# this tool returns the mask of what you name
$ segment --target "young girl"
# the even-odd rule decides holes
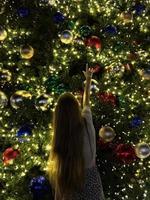
[[[88,69],[88,66],[86,66],[86,71],[83,72],[86,78],[85,87],[83,97],[83,109],[81,110],[79,103],[74,96],[70,93],[65,93],[60,96],[57,102],[53,117],[53,129],[54,133],[53,137],[52,146],[48,163],[48,174],[52,185],[55,191],[55,200],[105,200],[104,196],[101,180],[96,164],[96,145],[95,130],[93,125],[91,109],[90,108],[90,97],[91,79],[94,71]]]

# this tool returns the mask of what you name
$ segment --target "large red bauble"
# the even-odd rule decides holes
[[[98,94],[99,99],[104,103],[107,103],[113,105],[111,106],[116,106],[117,100],[116,96],[111,93],[103,92],[102,92]]]
[[[15,159],[20,153],[18,150],[14,150],[11,146],[10,148],[8,148],[4,151],[3,156],[3,161],[6,166],[8,164]]]
[[[101,45],[102,47],[101,42],[101,41],[99,37],[95,36],[91,36],[91,37],[85,39],[84,43],[86,46],[95,48],[99,50],[100,48],[101,50]]]
[[[125,164],[127,164],[132,163],[135,159],[136,161],[137,157],[135,153],[134,147],[129,144],[118,144],[114,151],[115,154],[117,159],[121,162]]]

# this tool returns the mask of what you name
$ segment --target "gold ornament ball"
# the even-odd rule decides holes
[[[49,108],[52,103],[52,98],[50,98],[50,96],[46,94],[41,94],[43,95],[38,96],[35,103],[35,108],[36,106],[37,110],[45,111],[49,109]]]
[[[123,21],[125,23],[131,23],[133,19],[133,14],[129,12],[122,12],[120,16],[120,17]]]
[[[113,128],[112,128],[108,126],[104,126],[106,127],[102,127],[99,131],[99,136],[106,142],[110,142],[115,138],[116,134]]]
[[[7,31],[4,29],[0,27],[0,41],[4,41],[7,37]]]
[[[69,44],[73,41],[73,34],[70,32],[72,31],[66,30],[62,32],[60,36],[60,39],[62,43]]]
[[[33,46],[27,45],[23,46],[20,48],[20,54],[23,59],[31,59],[33,57],[34,53],[34,49],[31,47]]]
[[[1,69],[0,72],[0,83],[5,83],[11,81],[12,75],[10,71],[5,69]]]
[[[146,143],[140,143],[136,145],[135,148],[135,152],[138,158],[139,158],[143,159],[148,157],[149,155],[150,157],[150,146]]]
[[[17,91],[11,96],[10,101],[11,106],[15,109],[17,109],[25,107],[29,102],[30,99],[31,101],[32,95],[27,91],[23,90],[19,90]]]

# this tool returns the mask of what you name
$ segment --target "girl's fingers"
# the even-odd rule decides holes
[[[86,78],[86,72],[84,71],[82,71],[85,76]]]

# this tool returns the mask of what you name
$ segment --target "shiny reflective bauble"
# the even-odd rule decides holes
[[[116,134],[113,128],[112,128],[108,126],[104,126],[106,127],[102,127],[99,131],[99,136],[106,142],[110,142],[115,138]]]
[[[104,30],[104,32],[110,35],[112,35],[112,36],[117,34],[117,30],[116,26],[110,25],[106,26],[106,28]]]
[[[73,34],[70,32],[72,31],[66,30],[62,32],[60,38],[61,42],[66,44],[70,44],[72,42],[73,38]]]
[[[24,90],[20,90],[16,92],[11,96],[10,100],[11,106],[15,109],[24,108],[29,102],[30,99],[31,101],[32,95],[27,91]]]
[[[4,92],[0,91],[0,108],[5,108],[3,107],[7,106],[8,103],[8,99]]]
[[[10,71],[5,69],[1,69],[0,72],[0,83],[5,83],[10,81],[12,77],[12,75]]]
[[[30,193],[31,191],[35,199],[38,199],[36,200],[40,199],[42,200],[43,195],[49,191],[50,190],[48,182],[48,180],[43,176],[40,175],[36,177],[33,177],[30,181],[29,185]]]
[[[23,126],[17,131],[16,136],[18,138],[19,142],[24,142],[29,141],[29,138],[32,134],[32,130],[30,126],[26,125]]]
[[[20,54],[23,59],[31,59],[33,57],[34,53],[34,49],[29,45],[25,45],[21,47],[20,50]]]
[[[22,7],[17,10],[18,11],[18,15],[23,18],[29,16],[30,11],[29,10],[29,9],[25,7]]]
[[[91,27],[90,27],[86,25],[85,25],[81,27],[79,31],[81,36],[85,37],[89,36],[92,32]]]
[[[138,158],[139,158],[143,159],[148,157],[149,155],[150,157],[150,146],[148,144],[144,143],[140,143],[136,145],[135,148],[135,152]]]
[[[45,94],[44,94],[40,96],[36,99],[35,105],[38,110],[40,110],[44,111],[48,110],[48,109],[50,105],[52,100],[51,99],[49,95]]]
[[[121,21],[122,19],[125,24],[130,23],[132,22],[133,18],[133,13],[129,12],[122,12],[120,16],[121,19]]]
[[[7,31],[2,27],[0,27],[0,41],[4,41],[7,37]]]
[[[65,15],[64,17],[63,13],[59,12],[56,12],[53,17],[53,21],[56,23],[62,23],[65,19]]]

